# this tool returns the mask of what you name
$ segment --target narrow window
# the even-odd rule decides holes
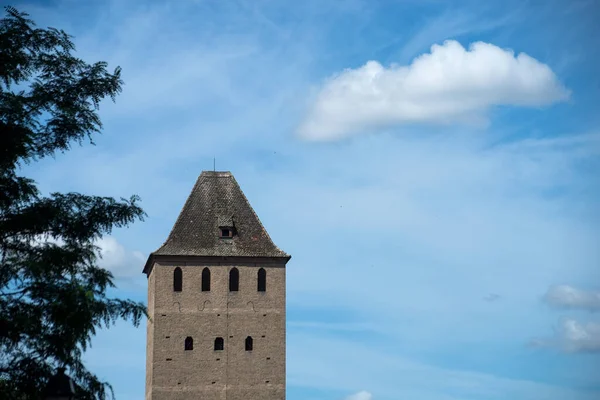
[[[221,337],[217,337],[214,342],[214,349],[215,351],[224,350],[224,339]]]
[[[239,272],[237,268],[234,268],[230,270],[229,283],[229,290],[233,292],[234,290],[235,292],[239,291]]]
[[[186,337],[184,344],[184,349],[187,351],[193,350],[193,338],[191,337]]]
[[[210,282],[211,276],[209,268],[204,268],[202,272],[201,281],[201,290],[204,291],[210,291]]]
[[[252,351],[253,349],[253,340],[251,336],[248,336],[245,340],[245,350],[248,351]]]
[[[176,292],[181,292],[182,290],[182,272],[181,268],[177,267],[174,271],[173,280],[173,290]]]
[[[258,277],[257,288],[258,292],[266,292],[266,271],[263,267],[258,270]]]

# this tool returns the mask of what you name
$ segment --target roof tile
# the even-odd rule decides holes
[[[165,243],[151,255],[211,256],[290,257],[274,244],[233,176],[230,172],[223,172],[203,171],[197,181]],[[233,226],[236,232],[233,238],[220,238],[220,227]]]

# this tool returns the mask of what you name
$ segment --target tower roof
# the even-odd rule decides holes
[[[267,257],[282,257],[289,258],[289,256],[274,244],[233,176],[230,172],[223,172],[203,171],[199,177],[180,213],[167,239],[162,246],[150,255],[188,256]],[[235,234],[230,238],[220,238],[220,228],[233,228]]]

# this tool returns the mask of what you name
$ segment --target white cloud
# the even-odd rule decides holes
[[[571,319],[565,319],[561,326],[560,333],[565,345],[565,349],[570,352],[600,352],[600,323],[590,322],[583,324]]]
[[[366,391],[362,391],[355,394],[349,396],[344,400],[372,400],[373,398],[372,394]]]
[[[142,276],[141,271],[146,260],[142,253],[138,251],[129,251],[112,236],[104,236],[95,243],[100,249],[99,253],[100,257],[99,262],[100,266],[112,272],[116,278],[125,278]]]
[[[549,288],[544,297],[544,301],[550,305],[557,308],[565,308],[585,310],[592,312],[596,311],[600,311],[600,291],[586,290],[579,289],[568,285],[560,285]]]
[[[531,345],[542,347],[553,347],[569,353],[596,353],[600,352],[600,323],[592,322],[582,323],[570,318],[566,318],[561,320],[558,328],[555,333],[554,337],[550,338],[535,339]]]
[[[302,138],[312,140],[334,140],[363,130],[400,124],[423,123],[479,123],[484,121],[485,112],[491,107],[501,105],[528,106],[542,106],[568,99],[569,91],[563,87],[549,67],[524,53],[516,55],[511,51],[483,42],[473,43],[468,50],[456,41],[447,41],[442,45],[433,45],[430,53],[419,56],[408,66],[391,65],[388,69],[376,61],[370,61],[360,68],[344,70],[327,81],[316,96],[307,116],[298,131]]]
[[[142,276],[141,272],[146,259],[144,255],[139,251],[132,251],[128,250],[112,236],[105,235],[93,243],[99,248],[97,253],[99,266],[112,272],[116,278],[126,278]],[[32,245],[40,245],[46,243],[55,244],[59,246],[64,246],[64,241],[60,238],[53,238],[47,235],[39,235],[32,240]]]

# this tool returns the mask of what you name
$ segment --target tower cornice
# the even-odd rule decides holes
[[[278,266],[285,267],[291,256],[279,257],[244,256],[189,256],[169,255],[151,254],[148,258],[143,270],[143,273],[150,275],[154,263],[158,263],[172,265],[223,265],[251,265],[249,264]]]

